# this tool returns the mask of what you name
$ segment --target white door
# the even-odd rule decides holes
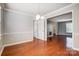
[[[44,40],[44,38],[45,34],[44,36],[45,30],[44,31],[45,27],[44,25],[45,25],[43,18],[42,20],[39,20],[38,23],[38,38],[42,40]]]
[[[33,31],[33,35],[36,39],[38,36],[38,22],[36,21],[34,21]]]
[[[44,24],[44,20],[38,20],[36,21],[35,19],[34,24],[34,37],[38,38],[39,39],[44,40],[44,35],[45,37],[44,32],[45,34],[44,28],[45,28]]]

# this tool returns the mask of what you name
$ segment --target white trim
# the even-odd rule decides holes
[[[22,44],[23,43],[32,41],[34,39],[30,40],[26,41],[28,40],[25,41],[17,42],[15,43],[5,44],[4,47],[11,46],[18,44]]]
[[[74,33],[74,35],[79,35],[79,33]]]
[[[72,36],[73,34],[72,39],[73,37],[73,43],[72,41],[73,44],[72,49],[77,50],[75,51],[79,51],[79,48],[75,48],[74,45],[74,38],[75,40],[74,35],[79,35],[79,33],[73,33]],[[74,23],[73,22],[73,24],[74,24]]]
[[[4,35],[15,34],[23,34],[30,33],[34,33],[32,32],[13,32],[9,33],[5,33],[1,34],[1,36]]]
[[[1,56],[4,49],[4,46],[3,46],[0,52],[0,56]]]
[[[60,15],[67,13],[72,12],[72,6],[76,5],[74,4],[76,3],[72,4],[69,5],[56,10],[45,15],[44,16],[48,18],[54,17]],[[68,8],[70,9],[67,9]],[[63,10],[65,11],[62,11]]]
[[[57,16],[71,12],[73,13],[73,7],[75,4],[76,3],[72,4],[71,4],[67,6],[61,8],[51,12],[45,15],[42,16],[47,17],[45,19],[47,23],[47,19],[53,17]],[[47,24],[45,24],[46,28],[45,29],[46,32],[44,33],[47,33]],[[46,38],[47,40],[47,35],[45,36]],[[73,19],[72,18],[72,20],[73,20]],[[74,39],[73,38],[73,40],[74,40]]]
[[[76,50],[73,48],[74,46],[74,20],[73,16],[74,18],[73,13],[73,9],[72,11],[72,27],[73,25],[72,29],[73,27],[72,31],[72,49]]]
[[[56,34],[59,35],[73,35],[71,34]]]
[[[59,19],[61,20],[57,20],[57,22],[61,22],[70,21],[73,19]]]
[[[72,12],[73,15],[73,6],[76,4],[72,4],[70,5],[69,5],[59,9],[49,13],[45,15],[44,15],[47,19],[46,20],[49,18],[57,16],[71,12]],[[72,33],[73,38],[72,36],[73,43],[72,41],[72,46],[74,46],[73,41],[74,43],[74,38],[73,34],[75,33]],[[73,25],[74,25],[73,21],[73,17],[72,20]],[[75,50],[79,50],[79,49],[75,49]],[[74,28],[74,27],[73,26],[73,28]],[[46,31],[47,33],[47,30]],[[73,47],[73,49],[74,49],[74,48]]]
[[[26,15],[34,17],[33,14],[26,12],[15,10],[4,8],[5,11],[12,12],[17,14]]]
[[[3,51],[5,47],[10,46],[17,45],[15,44],[20,44],[28,42],[31,42],[33,40],[29,40],[27,41],[23,41],[14,43],[8,44],[3,45],[3,46],[0,52],[0,56],[1,56]]]
[[[79,51],[79,49],[75,48],[72,47],[73,50]]]

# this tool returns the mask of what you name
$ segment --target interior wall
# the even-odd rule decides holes
[[[4,43],[6,44],[6,43],[9,44],[9,43],[19,42],[19,41],[26,41],[26,39],[25,40],[23,40],[23,38],[26,38],[26,34],[29,35],[27,34],[28,31],[26,31],[23,33],[24,30],[21,32],[21,30],[19,30],[19,28],[18,27],[20,27],[20,26],[22,27],[21,25],[22,25],[22,23],[25,24],[28,26],[26,28],[28,27],[29,24],[31,24],[29,21],[26,22],[23,20],[30,19],[30,22],[33,17],[31,17],[29,16],[29,17],[27,17],[29,15],[25,16],[20,14],[12,13],[11,12],[5,12],[5,18],[4,18],[4,22],[5,24],[4,25],[5,27],[8,27],[6,29],[4,28],[5,30],[4,30],[4,35],[3,34],[4,38],[3,41],[5,41]],[[65,13],[70,12],[71,10],[73,10],[73,14],[72,15],[73,15],[73,20],[74,20],[73,37],[74,39],[73,39],[74,41],[73,42],[74,43],[73,45],[75,45],[73,46],[74,48],[79,49],[79,44],[78,44],[79,43],[79,26],[78,27],[79,23],[78,23],[79,22],[79,16],[78,16],[79,15],[79,4],[76,4],[74,7],[73,6],[70,6],[60,10],[62,10],[57,11],[49,15],[47,15],[48,17],[56,16],[57,15]],[[47,20],[45,20],[45,26],[47,26],[46,22],[47,23]],[[15,34],[17,28],[19,32]],[[48,38],[46,37],[47,34],[45,34],[45,39]],[[21,21],[20,20],[22,19],[23,21],[22,23],[20,23]],[[11,29],[11,27],[14,27],[15,26],[15,28],[13,28],[13,30]],[[45,30],[45,33],[47,33],[47,30]],[[19,35],[22,34],[22,33],[24,34],[23,36],[22,35]],[[29,23],[28,25],[26,23],[28,22]],[[15,24],[19,26],[15,26]],[[44,28],[47,29],[47,27]],[[32,38],[32,36],[29,37]],[[17,20],[17,21],[14,21]],[[12,15],[12,14],[14,14]],[[21,19],[19,20],[19,19]],[[12,20],[14,20],[12,21]],[[10,28],[8,29],[8,28]],[[22,28],[22,29],[24,29]],[[9,31],[11,31],[9,32]],[[16,36],[16,35],[18,35]],[[24,16],[24,17],[23,16]],[[19,22],[20,21],[20,22]],[[7,22],[7,23],[6,23]],[[19,22],[19,23],[18,22]],[[20,24],[19,23],[20,23]],[[24,26],[24,25],[23,25]],[[25,28],[25,27],[24,27]],[[25,32],[26,32],[26,33]],[[31,32],[32,33],[32,32]],[[19,33],[19,34],[18,34]],[[25,34],[24,33],[25,33]],[[32,35],[32,34],[31,34]],[[7,38],[6,37],[7,37]],[[6,38],[6,39],[5,38]],[[13,38],[13,39],[12,39]]]
[[[72,4],[67,6],[54,11],[55,12],[51,12],[43,16],[47,17],[45,19],[45,40],[47,40],[47,19],[53,17],[57,16],[71,12],[72,12],[73,8],[73,6],[76,4]]]
[[[0,9],[0,36],[1,34],[1,12],[2,14],[1,10],[1,6]]]
[[[51,21],[53,26],[51,27],[50,29],[48,29],[49,30],[52,28],[52,33],[53,33],[53,29],[54,29],[55,32],[54,33],[56,33],[57,35],[66,35],[66,25],[65,22],[67,22],[72,20],[72,13],[70,12],[70,13],[62,14],[62,15],[57,16],[47,19],[50,21],[50,23],[48,22],[49,23],[48,25],[50,25],[51,23]],[[47,26],[47,28],[51,26]],[[46,31],[49,32],[49,31]],[[53,28],[52,27],[53,27]]]
[[[53,16],[56,16],[67,13],[72,12],[72,16],[73,30],[72,36],[73,42],[73,49],[78,50],[79,50],[79,4],[78,3],[76,4],[72,4],[64,8],[62,8],[58,10],[57,10],[54,12],[48,13],[50,14],[44,15],[46,16],[46,20],[44,21],[46,21],[45,26],[45,31],[46,35],[45,33],[45,39],[47,39],[47,19]]]
[[[49,32],[52,32],[52,36],[51,34],[52,37],[54,33],[56,34],[57,33],[56,30],[57,28],[55,20],[51,19],[53,20],[52,22],[49,18],[47,21],[47,33],[48,37],[50,37]]]
[[[51,32],[53,37],[53,23],[50,21],[48,21],[47,24],[47,29],[48,35],[49,37],[49,32]]]
[[[74,34],[73,32],[73,39],[74,37],[73,42],[73,48],[77,50],[79,50],[79,4],[75,4],[77,5],[74,5],[72,17],[73,17],[73,26],[74,26],[73,30]]]
[[[1,34],[1,5],[0,7],[0,52],[1,54],[2,45]]]
[[[2,26],[3,14],[2,4],[0,4],[0,56],[3,50],[3,46],[2,35]]]
[[[4,29],[3,40],[4,45],[16,43],[21,42],[23,42],[26,41],[24,42],[31,41],[33,40],[33,20],[34,18],[33,17],[29,15],[24,15],[19,13],[8,11],[10,10],[6,11],[8,10],[4,10],[4,27],[3,31]]]
[[[72,12],[64,14],[51,18],[53,19],[51,20],[56,20],[57,24],[57,35],[66,35],[66,24],[64,23],[71,21],[72,21]]]

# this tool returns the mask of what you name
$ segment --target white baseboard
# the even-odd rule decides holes
[[[71,48],[77,51],[79,51],[79,49],[75,48]]]
[[[5,43],[4,47],[10,46],[18,44],[22,44],[23,43],[33,41],[31,40],[26,41],[28,40],[24,41],[14,43],[6,44]]]
[[[0,56],[1,56],[4,49],[4,46],[3,46],[0,52]]]
[[[18,44],[22,44],[23,43],[32,41],[33,40],[29,40],[27,41],[23,41],[14,43],[8,44],[3,45],[3,46],[0,52],[0,56],[1,56],[3,51],[5,47],[14,45]]]

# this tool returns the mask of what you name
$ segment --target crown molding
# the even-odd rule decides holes
[[[44,17],[49,18],[53,17],[67,13],[74,11],[72,9],[75,4],[76,6],[75,2],[74,4],[71,4],[61,8],[51,12],[45,15],[42,16],[46,16]]]
[[[2,8],[5,10],[3,11],[6,11],[18,14],[31,16],[34,17],[34,15],[30,13],[21,11],[10,9],[6,8]]]
[[[68,21],[72,21],[72,19],[60,19],[55,22],[63,22]]]

